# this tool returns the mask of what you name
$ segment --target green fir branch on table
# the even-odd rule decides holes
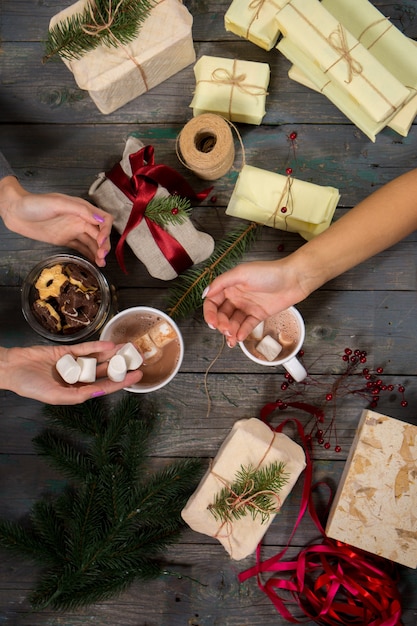
[[[208,510],[212,513],[216,520],[225,523],[240,519],[249,513],[254,520],[260,515],[262,524],[269,519],[270,515],[277,512],[280,507],[279,493],[288,481],[290,475],[285,471],[285,462],[275,462],[261,468],[255,468],[250,465],[246,467],[242,466],[236,474],[235,478],[231,485],[225,485],[215,497],[214,502],[208,506]]]
[[[65,20],[59,22],[49,30],[45,46],[45,54],[42,62],[48,61],[57,54],[68,60],[79,59],[86,53],[103,44],[108,47],[115,47],[128,44],[138,36],[141,26],[148,16],[151,10],[156,4],[156,0],[89,0],[84,10],[69,17]]]
[[[145,215],[154,222],[162,227],[165,227],[170,224],[175,225],[183,224],[190,215],[192,210],[190,201],[177,195],[171,195],[165,197],[153,198],[148,204],[145,211]]]
[[[69,610],[107,599],[125,590],[135,580],[147,581],[163,575],[172,575],[164,562],[164,554],[168,546],[177,541],[184,526],[180,512],[195,489],[203,471],[201,461],[196,459],[180,460],[150,474],[146,466],[146,455],[157,418],[156,410],[139,398],[127,393],[118,403],[112,404],[103,399],[96,399],[74,407],[44,407],[48,427],[33,440],[38,451],[71,480],[61,494],[42,497],[32,508],[29,525],[0,519],[0,546],[17,556],[28,558],[43,568],[40,578],[29,599],[34,609],[52,608],[59,610]]]
[[[167,313],[174,319],[184,318],[200,307],[202,303],[201,296],[206,287],[213,281],[215,277],[237,265],[258,238],[262,228],[260,224],[252,223],[230,233],[221,241],[217,244],[213,253],[206,262],[195,268],[191,268],[179,276],[175,281],[170,291],[166,308]]]

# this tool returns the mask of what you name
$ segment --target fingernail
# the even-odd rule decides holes
[[[96,398],[105,395],[105,391],[101,390],[94,392],[91,394],[91,398]]]
[[[105,220],[104,219],[101,215],[95,214],[93,216],[96,221],[100,223],[104,223]]]
[[[230,344],[229,340],[226,339],[227,346],[228,346],[231,350],[234,346]]]
[[[215,330],[217,328],[211,324],[207,324],[208,326],[211,330]]]
[[[210,287],[208,286],[207,286],[202,293],[201,298],[204,299],[207,295],[209,291]]]
[[[224,334],[226,337],[230,337],[232,336],[230,332],[231,331],[226,330],[225,329]]]

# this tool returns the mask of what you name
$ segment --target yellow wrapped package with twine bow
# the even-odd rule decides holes
[[[280,34],[279,27],[275,19],[277,13],[290,0],[234,0],[225,14],[224,21],[226,31],[232,32],[237,35],[250,41],[256,45],[268,51],[274,46]]]
[[[270,76],[270,69],[268,63],[262,63],[203,55],[194,66],[196,85],[194,96],[190,105],[194,116],[210,112],[215,113],[231,121],[259,125],[266,113],[265,105]]]
[[[306,465],[303,448],[285,434],[275,432],[258,418],[238,420],[221,446],[216,456],[195,492],[188,501],[181,514],[183,519],[193,530],[216,538],[234,560],[240,560],[253,553],[288,496]],[[242,467],[251,467],[256,470],[264,468],[275,462],[282,463],[286,478],[276,498],[275,511],[263,520],[262,515],[254,516],[249,512],[227,523],[219,521],[211,511],[214,497],[224,487],[231,486],[237,474]]]
[[[237,217],[286,231],[299,233],[304,239],[308,240],[328,228],[330,224],[340,197],[339,191],[333,187],[319,185],[244,164],[240,172],[226,211],[227,215]]]
[[[136,39],[125,45],[108,46],[101,44],[95,49],[85,53],[81,58],[71,60],[61,58],[71,71],[78,86],[87,91],[99,110],[104,114],[109,114],[172,76],[195,61],[195,54],[192,37],[192,16],[180,0],[160,0],[151,10],[149,15],[143,24]],[[53,17],[50,23],[50,28],[85,10],[88,0],[80,0]]]

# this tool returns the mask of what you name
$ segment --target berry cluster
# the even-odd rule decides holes
[[[312,415],[313,425],[310,432],[307,436],[310,443],[315,439],[317,443],[327,449],[331,448],[331,439],[334,438],[336,443],[334,447],[335,452],[341,452],[342,448],[337,441],[336,416],[337,404],[340,399],[349,395],[359,396],[368,402],[371,409],[376,408],[384,392],[398,392],[400,396],[400,404],[403,408],[409,405],[405,397],[405,387],[401,384],[395,385],[385,383],[382,377],[384,371],[383,367],[377,367],[373,370],[365,366],[367,359],[366,351],[346,347],[341,357],[344,367],[343,371],[333,377],[333,382],[324,384],[310,376],[297,384],[288,372],[284,375],[285,380],[281,383],[281,390],[287,394],[287,399],[277,399],[278,409],[284,410],[289,407],[300,408],[307,411]],[[311,395],[314,390],[315,398],[314,404],[307,404],[304,400],[307,394]],[[326,413],[331,412],[330,420],[326,420]],[[299,353],[300,359],[305,355],[302,349]]]

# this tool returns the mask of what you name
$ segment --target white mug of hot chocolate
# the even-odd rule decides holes
[[[181,366],[184,354],[184,342],[180,331],[176,323],[165,313],[152,307],[144,306],[137,306],[122,311],[115,315],[105,326],[100,336],[101,340],[112,341],[118,344],[132,343],[142,356],[143,362],[139,369],[144,373],[142,379],[134,385],[125,388],[125,390],[136,393],[148,393],[159,389],[166,385],[175,377]]]
[[[297,357],[305,338],[305,327],[303,318],[294,306],[268,318],[259,324],[243,342],[239,342],[240,347],[246,356],[256,363],[265,366],[283,366],[296,382],[300,382],[307,376],[307,372]]]

